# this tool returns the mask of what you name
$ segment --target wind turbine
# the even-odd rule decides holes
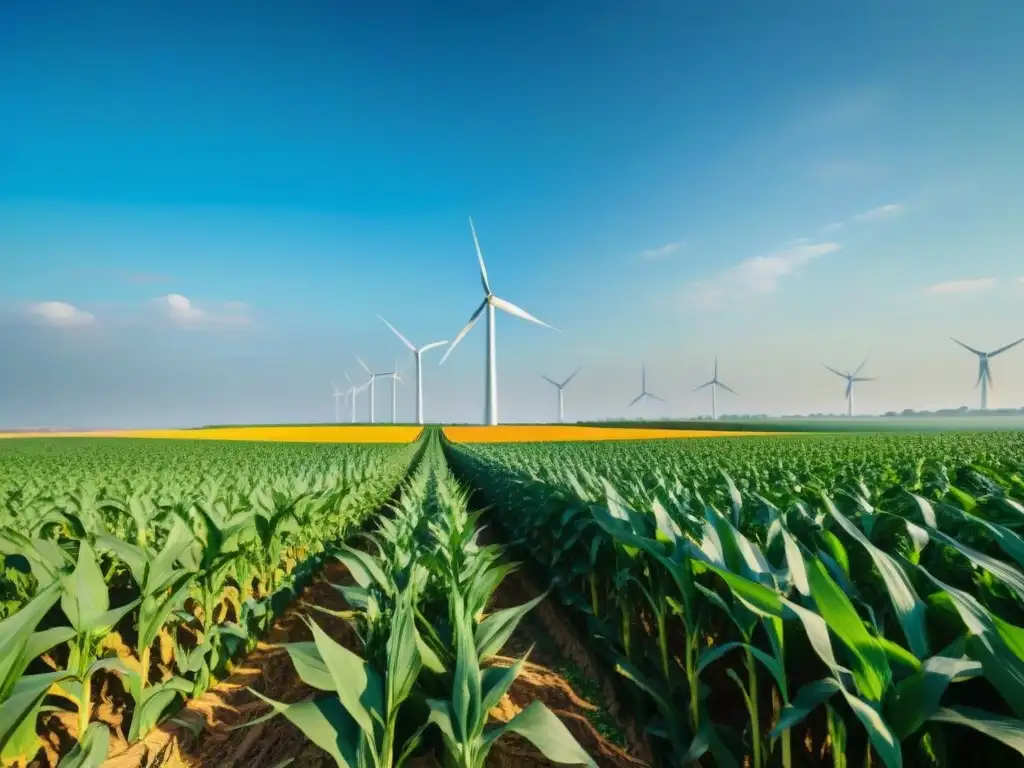
[[[716,398],[717,388],[719,387],[735,395],[739,394],[733,390],[722,382],[718,380],[718,365],[716,356],[714,366],[714,376],[711,380],[695,388],[694,392],[709,386],[711,387],[712,401],[712,420],[717,420],[717,409]]]
[[[511,303],[494,295],[491,291],[483,258],[473,223],[470,217],[470,225],[479,262],[481,280],[484,293],[484,299],[475,311],[467,324],[454,339],[442,358],[439,364],[443,364],[458,343],[471,329],[483,311],[487,309],[487,338],[485,395],[486,399],[485,422],[489,425],[498,425],[498,407],[495,344],[495,307],[508,313],[554,330],[558,330]]]
[[[647,390],[646,379],[646,372],[645,363],[642,363],[642,390],[640,394],[630,402],[629,407],[631,407],[645,398],[650,398],[661,402],[667,405],[667,401]]]
[[[447,340],[433,342],[422,347],[417,348],[394,327],[388,321],[378,314],[378,318],[388,326],[391,330],[412,352],[415,358],[416,372],[416,419],[418,424],[423,424],[423,397],[422,380],[421,355],[425,352],[448,343]]]
[[[852,373],[839,371],[826,365],[824,367],[838,376],[847,381],[846,392],[846,396],[848,403],[848,417],[854,416],[854,383],[858,382],[873,381],[877,379],[870,377],[858,377],[857,375],[862,369],[866,363],[866,359]]]
[[[988,406],[988,389],[992,384],[992,376],[990,366],[990,359],[1008,350],[1024,341],[1024,337],[1012,343],[1002,347],[992,352],[983,352],[966,345],[954,338],[953,341],[974,354],[978,357],[979,365],[978,382],[977,380],[976,387],[980,384],[981,388],[981,410],[987,410]]]
[[[380,375],[383,377],[392,379],[391,424],[396,424],[397,388],[397,383],[404,383],[400,376],[398,362],[396,359],[394,371]]]
[[[351,422],[356,424],[356,405],[357,395],[365,389],[369,385],[369,381],[357,387],[347,373],[345,371],[345,377],[351,386],[349,391],[351,394]]]
[[[541,375],[544,379],[557,388],[558,392],[558,413],[559,423],[564,423],[564,402],[563,391],[569,382],[570,382],[582,368],[578,368],[566,379],[560,383],[553,380],[545,375]]]
[[[340,407],[339,398],[343,398],[347,396],[347,393],[339,390],[334,382],[331,380],[331,384],[333,391],[333,396],[335,403],[335,423],[340,423]]]
[[[379,377],[382,378],[391,374],[389,373],[372,373],[365,363],[356,355],[357,360],[370,377],[368,382],[370,397],[370,414],[369,421],[371,424],[375,423],[375,379]]]

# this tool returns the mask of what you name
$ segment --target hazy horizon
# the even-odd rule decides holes
[[[977,360],[949,338],[990,351],[1024,336],[1023,101],[1016,96],[1024,66],[1024,6],[866,2],[847,7],[760,5],[740,12],[722,5],[596,2],[586,11],[537,3],[503,6],[451,0],[425,6],[409,1],[347,7],[315,1],[293,9],[185,2],[170,7],[52,2],[0,7],[0,418],[0,426],[120,427],[333,421],[331,386],[360,371],[355,354],[382,372],[401,359],[412,382],[408,352],[375,315],[381,313],[416,345],[455,337],[482,298],[468,217],[474,218],[494,292],[561,330],[555,332],[497,313],[500,418],[502,422],[556,420],[556,391],[541,375],[560,380],[584,366],[565,392],[565,420],[708,415],[713,362],[738,396],[719,392],[719,414],[845,413],[844,383],[822,365],[879,377],[856,387],[857,414],[978,407]],[[471,422],[482,420],[485,329],[481,321],[440,367],[441,349],[423,355],[426,421]],[[993,360],[989,408],[1024,407],[1023,345]],[[626,407],[639,392],[643,360],[650,390],[671,403]],[[399,421],[413,420],[414,387],[400,388]],[[377,392],[378,421],[390,418],[390,383]]]

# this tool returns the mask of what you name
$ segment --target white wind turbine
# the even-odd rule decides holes
[[[333,391],[333,396],[335,403],[335,423],[340,423],[340,404],[339,399],[347,397],[347,392],[344,392],[338,389],[337,385],[331,380],[331,384]]]
[[[629,408],[646,398],[654,399],[668,405],[667,401],[647,390],[645,363],[642,363],[642,390],[640,394],[629,403]]]
[[[481,280],[484,291],[484,299],[471,317],[469,321],[452,342],[439,364],[443,364],[458,343],[471,329],[483,311],[487,309],[487,339],[485,396],[486,400],[485,421],[487,425],[498,425],[498,407],[495,344],[495,307],[508,313],[554,330],[558,330],[513,304],[494,295],[491,291],[483,258],[473,223],[470,217],[470,225],[479,262]]]
[[[350,385],[351,401],[351,422],[356,424],[356,407],[357,395],[366,389],[369,385],[369,381],[362,385],[356,386],[346,371],[345,376]]]
[[[987,410],[988,406],[988,389],[992,384],[992,376],[990,366],[990,359],[1014,347],[1024,341],[1024,337],[1014,342],[991,352],[986,353],[973,348],[955,339],[951,339],[956,343],[974,354],[978,357],[979,367],[978,379],[976,386],[980,385],[981,389],[981,410]]]
[[[375,379],[387,377],[390,373],[372,373],[365,363],[356,355],[357,360],[370,377],[368,382],[370,397],[370,410],[369,423],[375,423]]]
[[[733,390],[722,382],[718,380],[718,365],[716,356],[714,366],[714,376],[711,380],[695,388],[694,392],[709,386],[711,387],[712,401],[712,420],[717,420],[717,414],[716,391],[719,387],[735,395],[739,394]]]
[[[559,423],[564,423],[564,403],[563,390],[567,385],[576,375],[581,369],[581,367],[576,369],[567,379],[560,383],[544,375],[541,377],[557,388],[558,394],[558,413]]]
[[[396,424],[397,402],[397,387],[398,383],[404,383],[399,373],[398,361],[396,359],[394,371],[380,375],[384,378],[391,378],[392,382],[391,395],[392,393],[391,404],[391,423]]]
[[[877,379],[870,377],[858,377],[857,375],[863,368],[866,363],[866,358],[852,373],[839,371],[826,365],[824,367],[838,376],[846,380],[847,384],[845,393],[848,404],[848,417],[854,416],[854,384],[858,382],[873,381]]]
[[[416,419],[418,424],[423,424],[423,399],[421,355],[425,352],[448,343],[447,340],[433,342],[422,347],[417,348],[383,317],[378,315],[379,319],[387,325],[391,330],[412,352],[415,358],[416,372]]]

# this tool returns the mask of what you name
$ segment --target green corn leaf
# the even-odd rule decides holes
[[[891,671],[884,651],[881,646],[867,630],[849,599],[830,578],[822,565],[816,561],[808,563],[808,576],[812,595],[828,627],[847,647],[854,659],[853,671],[860,693],[875,706],[879,705],[891,679]]]
[[[491,614],[477,626],[475,634],[476,653],[481,661],[485,661],[495,654],[499,652],[525,615],[547,597],[550,592],[545,592],[526,603],[497,611]]]
[[[553,762],[563,764],[580,765],[597,768],[596,762],[586,753],[563,723],[541,701],[534,701],[507,723],[489,728],[485,738],[485,743],[488,748],[505,733],[514,732],[528,740],[546,757]]]
[[[84,735],[58,764],[58,768],[98,768],[107,757],[110,733],[107,724],[94,722],[88,726]]]
[[[930,717],[931,721],[967,727],[984,734],[1004,744],[1024,757],[1024,722],[971,707],[954,706],[941,708]]]
[[[385,706],[383,681],[368,663],[330,638],[313,620],[309,618],[308,622],[314,636],[314,640],[323,660],[333,679],[338,698],[346,710],[370,740],[375,742],[377,732],[375,724],[383,725]]]

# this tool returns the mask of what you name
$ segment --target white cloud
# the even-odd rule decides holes
[[[898,203],[892,203],[873,208],[858,214],[853,217],[853,221],[865,222],[882,220],[895,217],[903,213],[905,209],[903,205]]]
[[[93,314],[79,309],[68,303],[57,301],[45,301],[29,305],[29,312],[39,320],[45,324],[62,327],[79,327],[93,324],[97,321]]]
[[[187,324],[196,323],[204,318],[204,312],[193,305],[190,299],[180,294],[169,294],[159,299],[165,306],[167,312],[171,319],[178,323]]]
[[[822,234],[834,233],[843,227],[844,223],[840,221],[836,221],[825,225],[818,231]]]
[[[985,292],[991,290],[995,287],[997,282],[995,278],[989,277],[985,278],[967,279],[962,280],[945,282],[932,285],[926,288],[925,292],[931,295],[970,294]]]
[[[664,244],[660,246],[646,250],[641,253],[641,258],[652,261],[665,259],[680,251],[686,244],[682,241],[677,241]]]
[[[695,284],[690,298],[705,307],[718,306],[727,298],[740,298],[773,293],[785,277],[798,273],[803,266],[820,257],[839,250],[840,244],[833,242],[812,243],[802,240],[794,245],[764,256],[751,257],[729,268],[711,280]]]
[[[196,302],[180,294],[175,293],[161,297],[155,301],[167,318],[181,327],[240,326],[249,325],[248,307],[244,302],[234,301],[216,305],[197,306]]]

